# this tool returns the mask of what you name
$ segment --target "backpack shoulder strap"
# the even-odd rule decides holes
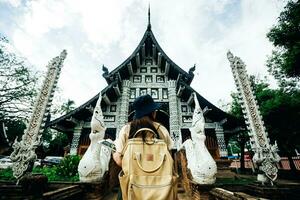
[[[162,124],[159,124],[156,129],[156,131],[158,131],[161,125]]]

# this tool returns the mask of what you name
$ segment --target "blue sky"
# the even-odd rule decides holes
[[[105,87],[106,83],[102,76],[101,67],[103,63],[111,71],[124,61],[134,50],[143,36],[147,26],[147,11],[149,1],[137,0],[112,0],[108,1],[100,0],[34,0],[30,1],[20,0],[0,0],[0,33],[8,38],[17,51],[29,60],[37,70],[46,71],[45,67],[49,60],[58,55],[63,49],[67,49],[68,55],[64,65],[58,85],[60,89],[59,94],[60,100],[73,99],[78,106],[88,100]],[[151,19],[152,29],[156,38],[169,57],[182,68],[187,71],[190,67],[196,64],[195,78],[192,85],[199,93],[217,106],[231,100],[230,93],[236,90],[226,53],[229,49],[236,55],[242,58],[246,64],[249,73],[263,77],[268,74],[265,65],[267,57],[271,53],[273,46],[266,38],[266,34],[275,23],[286,2],[279,0],[166,0],[151,0]]]

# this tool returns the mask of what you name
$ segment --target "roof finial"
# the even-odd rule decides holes
[[[149,1],[148,12],[148,28],[150,31],[151,27],[150,16],[150,3]]]

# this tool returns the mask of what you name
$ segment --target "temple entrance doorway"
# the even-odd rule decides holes
[[[156,121],[160,123],[166,128],[167,128],[168,132],[170,130],[169,121],[169,114],[162,110],[158,110],[156,116]]]
[[[220,158],[219,148],[218,146],[215,130],[213,129],[205,129],[205,133],[206,137],[205,144],[209,152],[214,159],[216,159]]]

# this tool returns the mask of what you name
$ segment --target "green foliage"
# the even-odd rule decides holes
[[[35,97],[37,94],[36,86],[37,84],[37,75],[30,70],[31,66],[25,59],[15,54],[13,49],[9,42],[6,38],[0,36],[0,124],[4,123],[4,126],[7,128],[6,133],[10,142],[12,142],[16,137],[20,138],[24,131],[25,127],[25,122],[29,119],[29,115],[31,114]]]
[[[48,177],[48,180],[51,181],[69,181],[74,182],[79,181],[79,177],[78,174],[76,174],[72,176],[61,176],[59,171],[60,171],[59,167],[55,166],[49,167],[44,166],[46,167],[39,168],[41,167],[37,167],[33,169],[33,173],[41,173]]]
[[[300,136],[299,132],[300,128],[300,90],[295,90],[292,92],[288,92],[280,88],[278,89],[270,89],[266,80],[254,79],[252,76],[251,80],[254,90],[254,94],[256,97],[267,131],[272,142],[277,141],[280,150],[280,154],[285,155],[293,155],[295,148],[300,148]],[[237,98],[237,94],[232,94],[233,100],[231,111],[231,113],[238,117],[242,116],[241,108],[238,102]]]
[[[79,177],[78,174],[74,174],[73,176],[63,176],[59,174],[59,170],[61,170],[56,166],[50,167],[45,167],[34,167],[32,173],[39,174],[43,174],[48,177],[48,180],[51,181],[66,181],[75,182],[79,181]],[[13,172],[11,168],[6,169],[0,170],[0,180],[3,181],[16,181],[15,177],[13,177]]]
[[[58,175],[60,175],[62,177],[72,177],[77,175],[78,173],[78,167],[80,159],[81,158],[77,155],[69,155],[65,157],[58,166],[57,168],[58,170]]]
[[[49,144],[46,148],[46,154],[49,155],[63,156],[64,154],[64,147],[68,145],[69,143],[69,141],[67,135],[64,133],[58,132],[54,130],[48,129],[46,129],[43,134],[44,143],[45,142]]]
[[[229,155],[236,154],[241,152],[240,149],[239,145],[237,141],[233,139],[229,140],[227,147],[227,150],[229,154]]]
[[[68,137],[66,133],[59,132],[53,129],[48,128],[44,130],[43,135],[43,142],[44,148],[48,155],[54,155],[63,156],[64,154],[64,147],[66,147],[70,142]],[[58,117],[62,114],[64,114],[68,113],[74,109],[75,107],[75,102],[72,100],[68,99],[65,103],[57,102],[51,107],[51,112],[50,110],[51,115],[48,116],[50,122],[50,116],[52,120]]]
[[[23,120],[17,119],[6,119],[8,120],[4,120],[4,123],[7,128],[7,129],[6,133],[9,141],[14,141],[17,136],[20,139],[23,134],[26,127],[25,122],[24,124]]]
[[[0,180],[8,181],[12,181],[16,180],[14,176],[13,177],[13,172],[11,168],[6,168],[8,169],[4,169],[0,170]]]
[[[66,114],[73,110],[74,108],[75,110],[75,101],[68,99],[67,102],[63,103],[60,108],[60,113],[62,114]]]
[[[291,94],[279,89],[277,90],[273,90],[269,89],[264,91],[259,92],[257,99],[260,106],[261,113],[264,119],[266,127],[269,133],[271,140],[277,140],[279,148],[283,154],[288,155],[293,154],[295,148],[300,148],[300,136],[299,132],[300,128],[300,92],[295,92]]]
[[[48,180],[51,181],[56,181],[61,180],[61,176],[60,178],[57,174],[57,167],[55,166],[50,167],[44,166],[46,167],[37,167],[33,169],[32,173],[40,173],[46,176],[47,176]]]
[[[232,99],[231,108],[229,112],[231,114],[239,119],[243,119],[243,115],[241,106],[239,102],[238,94],[236,93],[232,93],[231,95]]]
[[[274,76],[280,80],[285,76],[288,77],[300,77],[300,31],[299,27],[300,23],[300,1],[293,2],[295,1],[290,0],[287,4],[284,9],[280,14],[277,25],[274,26],[267,35],[269,39],[277,48],[272,54],[268,61],[268,65],[269,70]]]

